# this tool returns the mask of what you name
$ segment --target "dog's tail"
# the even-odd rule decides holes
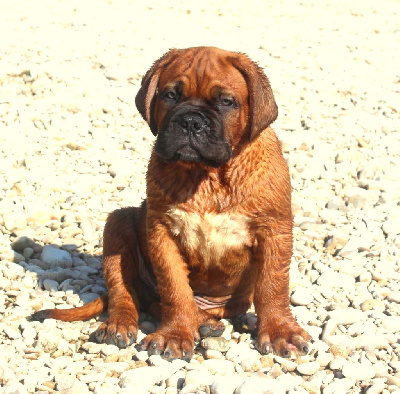
[[[65,321],[74,321],[87,320],[94,317],[107,309],[108,303],[108,292],[102,296],[98,298],[87,304],[80,307],[68,309],[47,309],[36,312],[31,315],[31,320],[42,321],[50,318]]]

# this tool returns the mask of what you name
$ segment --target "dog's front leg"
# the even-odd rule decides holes
[[[161,300],[162,316],[161,324],[156,332],[147,336],[141,343],[142,349],[148,349],[150,354],[159,354],[163,353],[165,358],[170,359],[180,358],[189,359],[193,356],[194,339],[198,339],[197,305],[195,304],[192,291],[189,285],[187,266],[163,218],[148,210],[147,219],[147,234],[149,254],[157,281],[157,285]]]
[[[308,353],[308,346],[307,342],[311,337],[305,330],[301,328],[292,315],[289,305],[289,270],[292,251],[291,219],[286,222],[277,226],[281,231],[275,232],[265,229],[259,230],[257,236],[257,245],[255,253],[255,258],[259,273],[255,287],[254,302],[257,315],[258,334],[257,341],[258,350],[262,353],[273,351],[282,357],[289,357],[292,351],[299,354]]]

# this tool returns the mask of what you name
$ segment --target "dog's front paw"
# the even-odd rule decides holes
[[[271,322],[264,328],[259,328],[256,347],[260,353],[264,354],[272,352],[282,357],[290,357],[293,353],[297,356],[307,354],[309,350],[309,345],[308,343],[312,337],[303,329],[302,329],[294,319],[285,319],[282,321]]]
[[[136,341],[138,330],[138,326],[137,321],[133,318],[126,315],[124,316],[119,315],[116,317],[109,317],[109,319],[100,326],[94,334],[94,336],[99,343],[104,343],[116,345],[120,348],[125,348],[131,345]]]
[[[161,327],[155,332],[145,337],[139,345],[142,350],[148,350],[149,355],[157,355],[162,354],[165,359],[170,360],[181,358],[188,361],[192,358],[194,347],[194,334],[188,329],[183,327],[175,328],[166,327]]]

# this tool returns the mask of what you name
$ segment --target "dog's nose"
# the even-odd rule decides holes
[[[205,124],[205,122],[202,116],[196,113],[189,113],[191,112],[183,114],[178,118],[178,124],[180,125],[184,132],[189,133],[197,133],[201,131]]]

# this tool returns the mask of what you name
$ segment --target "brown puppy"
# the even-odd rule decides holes
[[[292,222],[290,177],[276,135],[269,125],[276,119],[278,112],[269,82],[262,70],[245,55],[208,47],[200,47],[170,51],[160,58],[146,74],[136,98],[136,106],[157,138],[147,172],[147,200],[138,208],[119,209],[110,215],[105,226],[103,268],[109,293],[83,307],[66,310],[47,310],[36,313],[33,317],[42,320],[49,317],[68,321],[88,319],[108,308],[109,318],[96,332],[96,340],[124,347],[133,343],[137,335],[139,310],[148,310],[162,320],[158,330],[144,339],[140,345],[152,354],[164,353],[165,358],[191,358],[195,341],[199,336],[220,335],[224,327],[217,319],[234,317],[246,312],[253,301],[258,318],[258,349],[262,354],[274,350],[278,355],[289,356],[291,351],[307,353],[310,336],[294,319],[289,308],[289,267],[292,251]]]

